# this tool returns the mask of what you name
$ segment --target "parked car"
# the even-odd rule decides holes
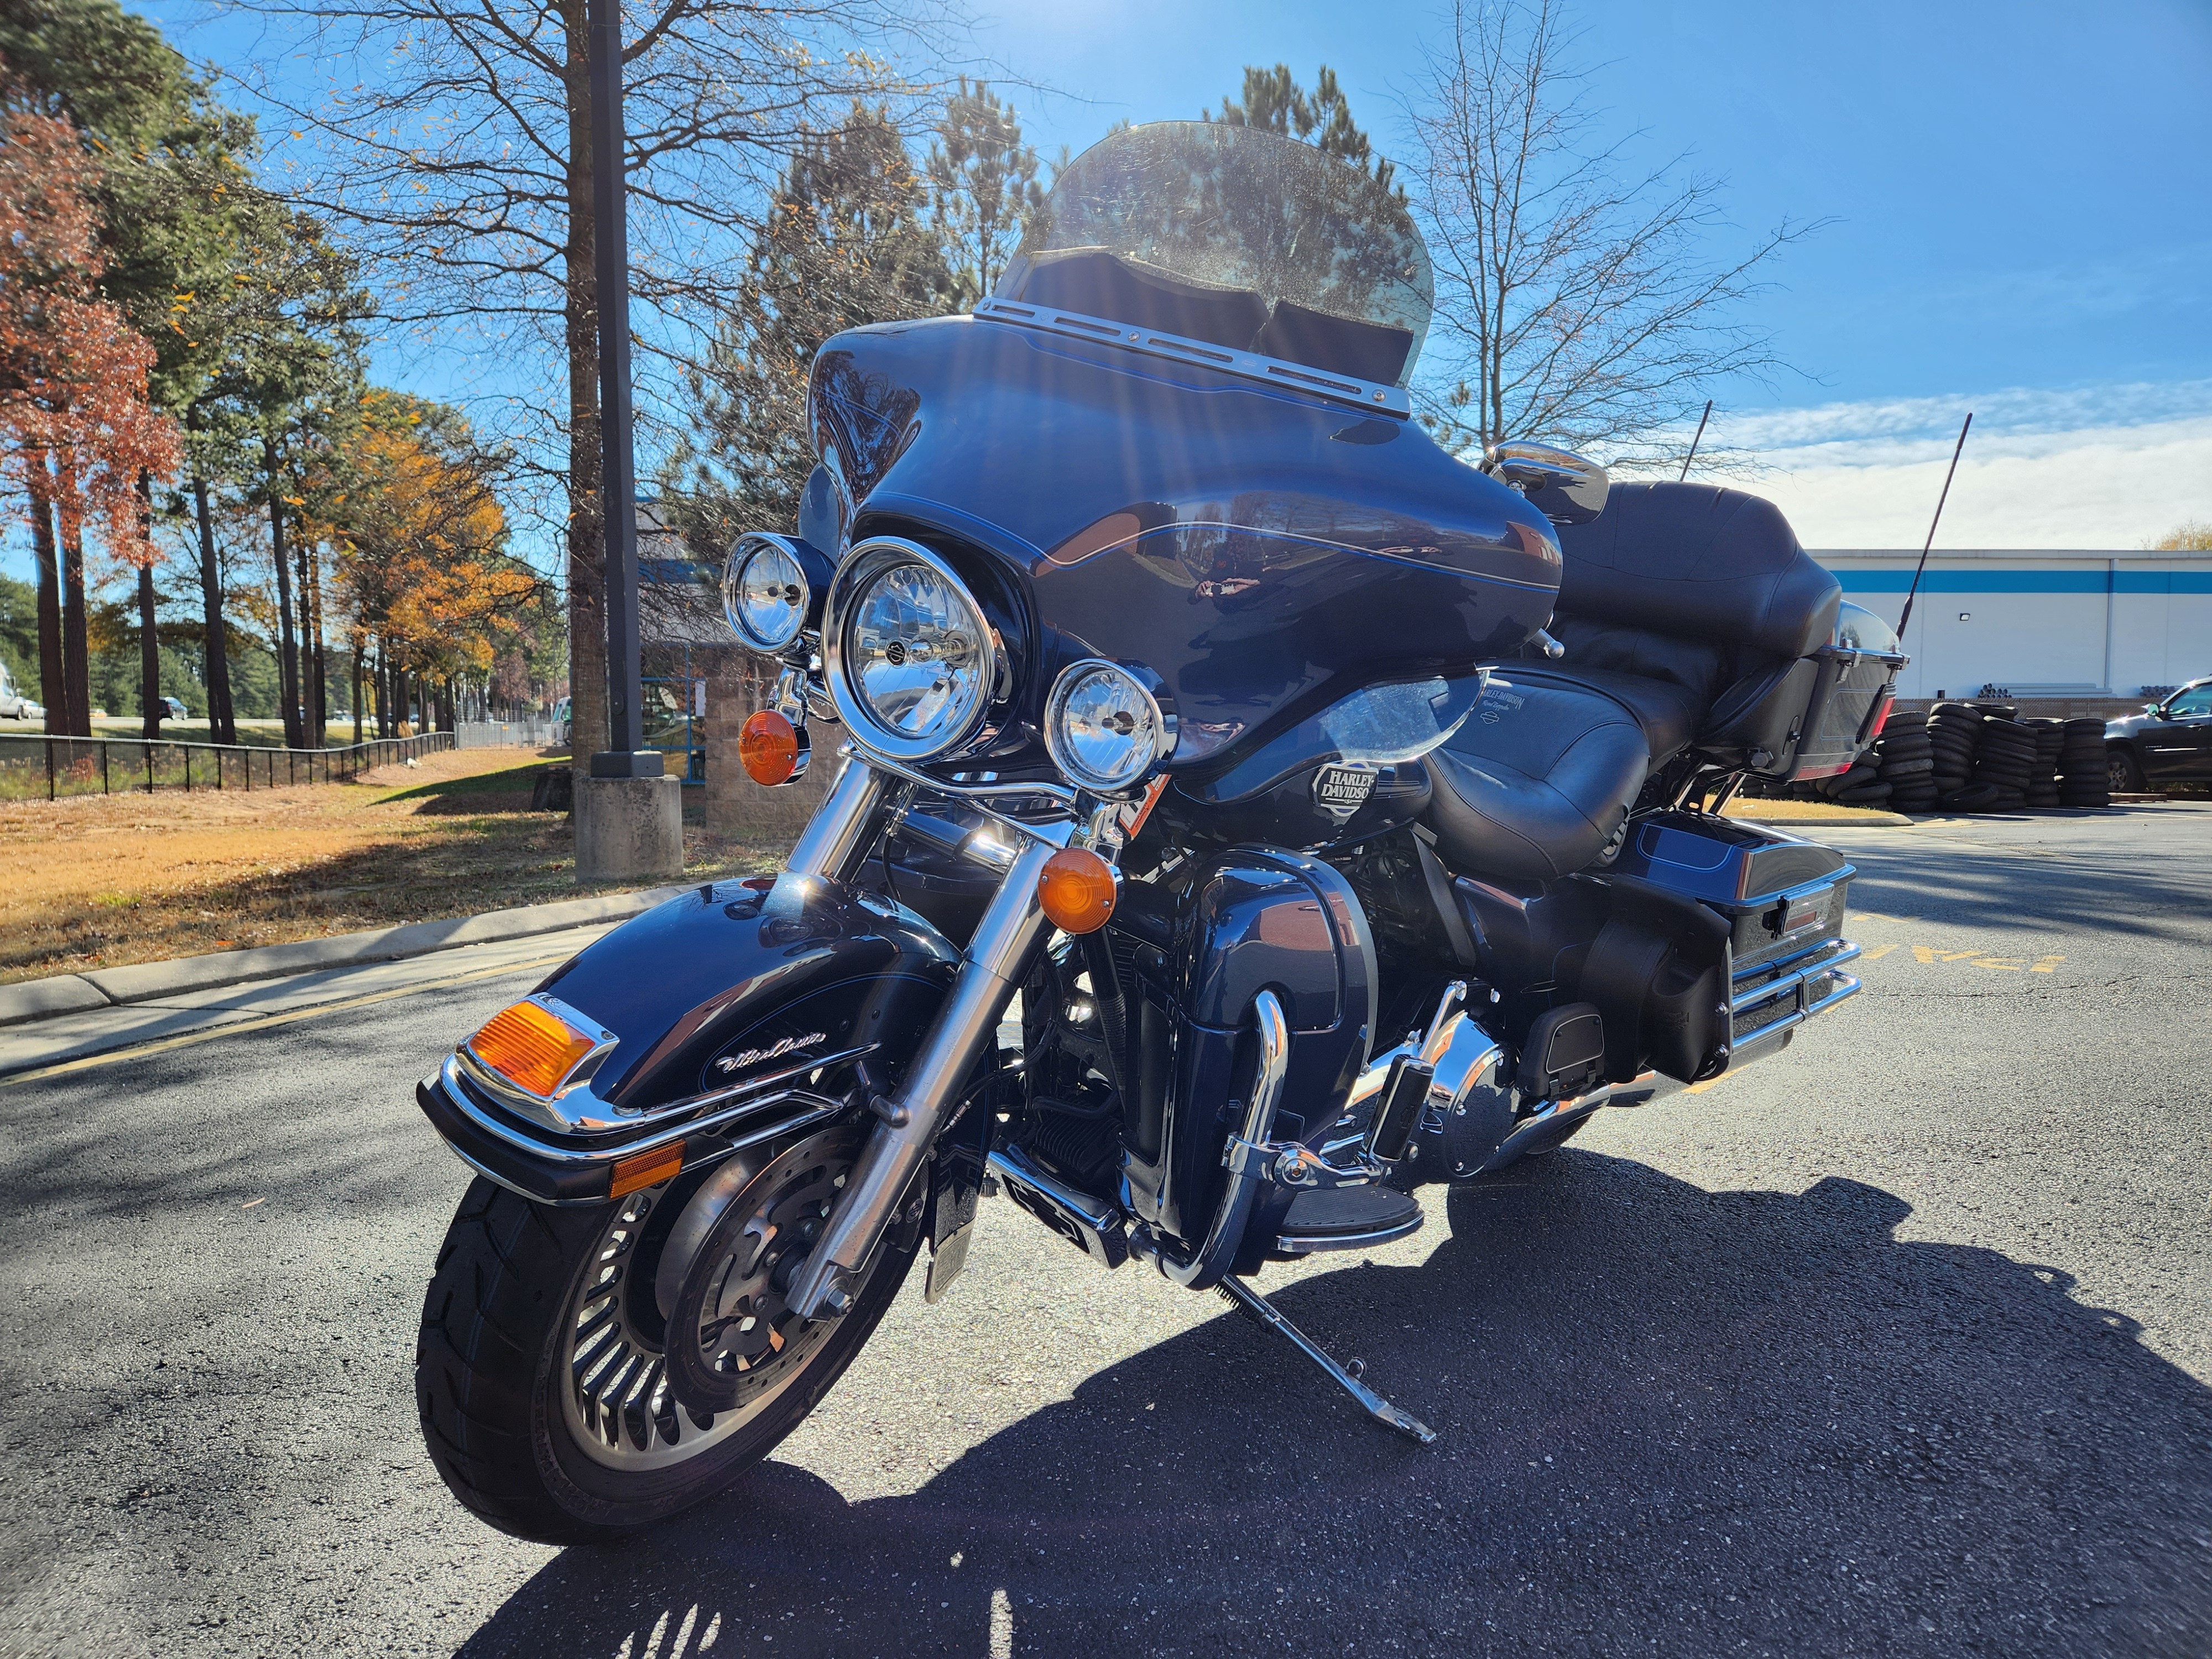
[[[2212,782],[2212,675],[2186,684],[2138,714],[2108,722],[2106,738],[2112,788],[2115,791],[2137,791],[2172,783]]]
[[[0,719],[30,719],[24,712],[26,700],[14,684],[5,667],[0,665]]]

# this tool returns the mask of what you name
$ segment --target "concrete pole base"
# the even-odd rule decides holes
[[[575,787],[576,878],[580,883],[680,876],[684,866],[680,778],[665,775],[657,777],[578,778]]]

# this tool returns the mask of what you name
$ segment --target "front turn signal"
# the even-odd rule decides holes
[[[787,717],[774,710],[762,710],[750,716],[741,728],[738,746],[740,763],[750,779],[764,787],[776,787],[791,780],[799,770],[800,740],[798,730]]]
[[[534,1002],[523,1000],[495,1015],[468,1042],[467,1047],[482,1064],[525,1091],[550,1101],[579,1066],[598,1046],[597,1041]]]
[[[1056,927],[1070,934],[1086,934],[1103,927],[1114,911],[1116,892],[1113,867],[1097,854],[1079,848],[1066,848],[1054,854],[1044,866],[1039,879],[1038,896],[1041,908]]]

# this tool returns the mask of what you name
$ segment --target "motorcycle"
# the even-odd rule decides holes
[[[474,1170],[427,1293],[416,1379],[430,1455],[459,1500],[495,1528],[548,1541],[605,1539],[720,1492],[808,1415],[864,1346],[919,1258],[931,1303],[957,1279],[984,1197],[1000,1196],[1109,1270],[1138,1259],[1182,1287],[1220,1292],[1298,1349],[1377,1422],[1425,1443],[1434,1435],[1294,1328],[1251,1284],[1267,1264],[1382,1244],[1422,1225],[1421,1185],[1479,1181],[1565,1141],[1604,1107],[1637,1104],[1769,1056],[1859,988],[1844,927],[1851,867],[1835,850],[1720,814],[1746,776],[1788,781],[1843,771],[1879,732],[1903,658],[1878,618],[1849,606],[1770,503],[1708,484],[1621,483],[1569,452],[1514,441],[1463,463],[1415,421],[1407,385],[1430,320],[1430,259],[1401,199],[1358,167],[1254,128],[1170,123],[1121,131],[1066,167],[1002,283],[970,315],[855,328],[825,343],[811,368],[807,420],[818,456],[793,533],[742,537],[723,572],[728,622],[781,675],[738,745],[756,781],[786,787],[825,750],[836,776],[779,876],[700,885],[592,943],[458,1047],[416,1097],[440,1135]]]

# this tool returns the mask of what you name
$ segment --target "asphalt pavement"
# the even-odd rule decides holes
[[[1371,1427],[1275,1338],[1135,1264],[1108,1274],[1000,1202],[988,1205],[966,1276],[937,1308],[922,1306],[918,1273],[857,1365],[775,1457],[724,1498],[620,1547],[553,1551],[489,1533],[447,1498],[419,1443],[410,1370],[423,1283],[466,1176],[417,1116],[410,1091],[453,1042],[544,971],[531,966],[254,1018],[52,1076],[1,1082],[0,1653],[30,1655],[380,1653],[484,1656],[1348,1654],[2206,1655],[2212,1636],[2212,807],[2170,805],[1845,833],[1868,988],[1774,1060],[1649,1108],[1605,1114],[1565,1150],[1461,1194],[1426,1188],[1427,1226],[1389,1249],[1267,1272],[1261,1288],[1442,1437],[1425,1450]]]

